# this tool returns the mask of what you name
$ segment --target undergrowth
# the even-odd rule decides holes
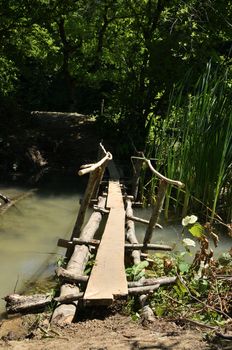
[[[210,245],[210,237],[216,248],[218,241],[216,234],[199,224],[196,217],[194,215],[187,217],[182,221],[183,227],[183,242],[184,251],[180,252],[172,252],[158,253],[149,256],[149,266],[144,262],[127,270],[128,277],[132,280],[137,280],[143,276],[147,278],[153,278],[165,276],[176,276],[176,283],[161,286],[154,292],[150,294],[148,301],[156,317],[164,317],[174,320],[179,320],[188,319],[214,326],[222,326],[232,321],[232,251],[223,254],[217,259],[214,258],[214,252]],[[126,307],[126,311],[131,314],[133,319],[139,318],[138,305],[135,298],[130,298]],[[191,251],[197,240],[200,248],[193,256]],[[193,240],[188,238],[184,238],[186,229],[192,234]]]

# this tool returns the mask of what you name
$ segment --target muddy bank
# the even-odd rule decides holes
[[[208,329],[192,328],[187,324],[181,327],[172,322],[170,322],[159,319],[149,325],[144,325],[140,322],[132,321],[130,317],[116,313],[112,314],[107,317],[95,318],[78,322],[62,328],[52,327],[49,324],[49,314],[25,316],[8,320],[2,323],[0,329],[0,347],[4,349],[27,350],[35,350],[52,349],[63,350],[64,348],[72,350],[76,349],[80,350],[89,349],[93,350],[122,349],[134,350],[143,349],[167,349],[184,350],[197,348],[202,350],[211,349],[223,349],[222,341],[219,339],[212,344],[212,341],[206,341],[212,338]],[[229,349],[229,342],[224,340],[225,349]]]

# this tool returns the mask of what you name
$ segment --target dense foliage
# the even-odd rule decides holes
[[[146,260],[139,264],[127,269],[127,277],[134,281],[136,281],[145,276],[146,277],[158,278],[164,276],[175,276],[177,277],[174,285],[164,285],[159,287],[155,293],[151,293],[149,299],[149,304],[157,317],[166,317],[184,324],[192,321],[199,325],[206,323],[216,326],[222,326],[231,321],[232,310],[231,297],[231,278],[230,274],[232,266],[232,251],[223,254],[215,259],[214,254],[217,250],[218,236],[210,230],[202,226],[196,221],[197,217],[193,215],[185,217],[182,221],[183,229],[181,236],[182,251],[177,251],[170,253],[159,253],[149,256],[149,264]],[[127,310],[132,314],[135,319],[140,317],[137,308],[136,300],[132,297],[127,306]],[[186,238],[190,233],[192,238]]]
[[[114,108],[114,112],[118,112],[144,127],[150,112],[161,108],[167,101],[167,97],[174,82],[178,81],[190,66],[197,75],[205,68],[205,64],[211,57],[216,62],[228,60],[230,54],[231,2],[217,1],[207,1],[201,2],[193,0],[183,1],[153,0],[133,1],[112,0],[64,1],[55,0],[13,1],[1,0],[0,8],[1,16],[1,42],[0,61],[1,81],[0,89],[2,95],[8,95],[14,92],[20,102],[27,108],[82,109],[90,104],[91,108],[99,108],[101,99],[105,98],[107,108]]]
[[[227,71],[227,91],[231,86],[231,24],[232,6],[231,1],[215,0],[198,1],[194,0],[181,1],[157,0],[69,0],[65,1],[57,0],[0,0],[1,27],[0,68],[1,77],[0,86],[1,120],[2,125],[9,124],[9,114],[11,125],[19,125],[19,114],[12,111],[17,106],[25,110],[66,110],[99,114],[103,111],[104,100],[104,112],[99,117],[99,128],[109,136],[109,129],[116,141],[120,136],[121,143],[115,152],[131,154],[135,149],[144,151],[148,142],[150,155],[158,142],[151,142],[156,135],[151,133],[151,129],[155,126],[162,129],[173,101],[170,96],[178,82],[182,81],[181,104],[176,103],[176,119],[173,125],[183,131],[178,141],[180,143],[187,131],[183,129],[187,119],[185,99],[195,94],[197,81],[203,76],[209,60],[213,71]],[[218,197],[226,181],[220,164],[215,167],[219,169],[220,182],[212,178],[213,192],[210,187],[205,190]],[[186,167],[178,173],[196,190],[198,185],[191,180]],[[190,148],[189,139],[185,139],[183,144],[186,152],[194,154],[194,150]],[[198,128],[207,128],[206,115],[201,111],[202,124]],[[225,117],[223,126],[212,123],[212,131],[227,127]],[[202,197],[215,210],[217,201]],[[193,97],[188,106],[195,104],[192,108],[198,108],[196,101]],[[186,71],[191,72],[186,80]],[[203,181],[208,181],[209,172]],[[168,159],[163,159],[164,166]],[[221,139],[225,136],[217,134]],[[206,153],[201,157],[209,157]],[[198,191],[201,197],[203,191]]]

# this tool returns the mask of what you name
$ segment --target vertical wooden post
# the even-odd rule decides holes
[[[131,220],[127,218],[126,223],[126,227],[127,229],[126,234],[126,238],[129,242],[133,244],[137,244],[139,243],[136,237],[135,232],[135,226],[134,221]],[[132,204],[131,200],[127,198],[126,201],[126,216],[133,216],[133,213]],[[133,252],[132,250],[132,256],[134,264],[139,264],[140,262],[140,253],[142,253],[138,250],[134,250]]]
[[[101,166],[99,171],[99,175],[97,180],[96,181],[93,192],[92,197],[93,198],[97,198],[99,194],[99,190],[101,182],[105,172],[105,170],[107,166],[109,160],[106,160]],[[98,160],[102,159],[105,155],[105,152],[104,152],[100,142],[98,153]]]
[[[152,310],[147,302],[147,295],[140,295],[139,300],[141,307],[141,317],[147,321],[154,321],[155,317],[154,316],[153,310]],[[126,223],[127,227],[126,238],[130,243],[134,244],[138,243],[138,241],[135,233],[135,229],[134,222],[131,220],[127,219]],[[134,250],[133,252],[132,250],[132,255],[133,261],[135,265],[139,264],[141,260],[140,259],[141,251],[137,250],[138,251]],[[133,216],[133,212],[131,200],[127,198],[126,201],[126,214],[129,216]]]
[[[134,198],[135,202],[138,196],[139,185],[140,179],[140,175],[144,159],[134,159],[135,163],[133,170],[132,187],[131,193]],[[139,157],[143,157],[143,152],[137,152],[137,154]]]
[[[79,237],[84,220],[86,211],[90,203],[96,183],[98,179],[100,171],[100,168],[98,168],[91,173],[90,173],[87,187],[83,198],[81,202],[81,204],[76,222],[74,226],[71,238],[71,241],[75,236],[75,238]]]
[[[153,231],[153,229],[157,223],[162,209],[165,197],[165,194],[168,184],[165,180],[161,179],[159,185],[156,203],[153,207],[152,209],[152,213],[146,232],[143,243],[145,245],[151,242],[152,235]]]

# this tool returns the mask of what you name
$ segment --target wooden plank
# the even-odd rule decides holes
[[[107,202],[106,207],[110,209],[104,232],[96,256],[95,263],[91,272],[85,294],[83,298],[85,302],[96,302],[99,304],[111,304],[115,296],[128,295],[128,290],[124,264],[125,226],[125,212],[121,189],[119,181],[119,175],[113,161],[109,161],[108,166],[111,178],[109,182]]]
[[[124,231],[125,225],[125,212],[123,208],[111,208],[103,235],[97,254],[95,264],[93,267],[84,297],[85,302],[96,301],[99,303],[106,304],[111,303],[114,299],[115,296],[120,296],[128,294],[127,282],[125,273],[124,260],[124,253],[125,235]]]
[[[120,176],[120,175],[117,169],[113,160],[110,160],[107,165],[108,171],[109,171],[110,179],[113,180],[119,180]]]
[[[110,180],[109,183],[108,189],[108,193],[106,205],[107,208],[120,208],[124,210],[124,206],[123,199],[121,191],[121,188],[118,180]]]

